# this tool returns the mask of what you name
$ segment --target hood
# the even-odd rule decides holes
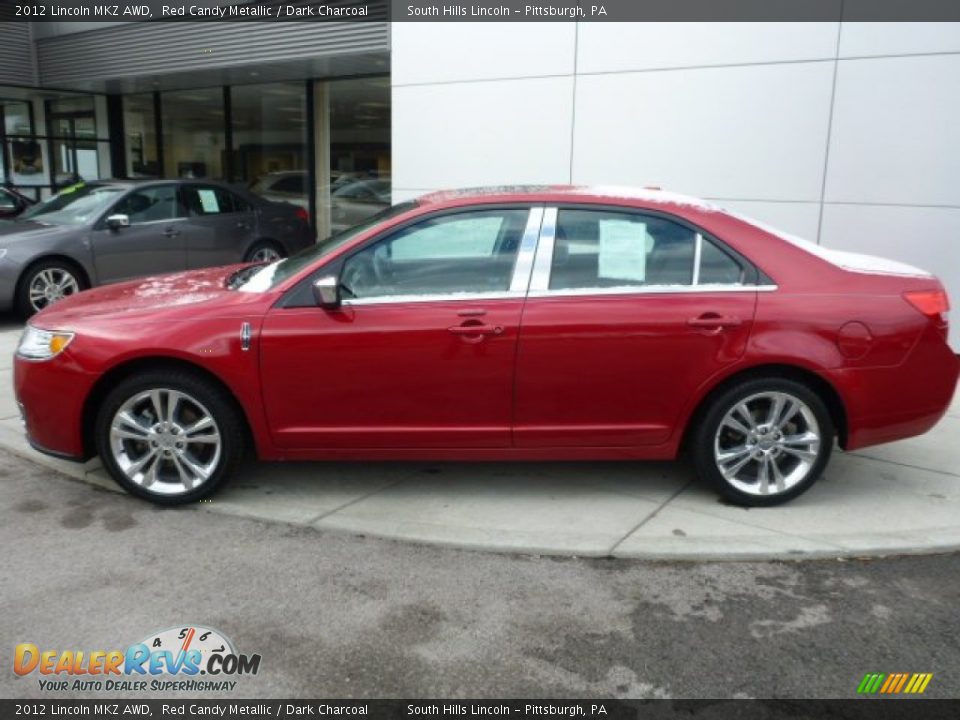
[[[85,230],[83,226],[45,224],[29,220],[18,220],[15,219],[0,223],[0,247],[13,242],[35,240],[41,237],[45,239],[71,235],[75,236]]]
[[[216,301],[250,295],[227,290],[225,284],[228,277],[247,264],[239,264],[142,278],[131,281],[103,286],[71,296],[38,313],[31,321],[38,326],[51,328],[95,316],[114,315],[116,320],[143,320],[144,314],[164,311],[164,317],[157,316],[158,320],[171,318],[178,310],[195,311],[198,306],[211,304]]]

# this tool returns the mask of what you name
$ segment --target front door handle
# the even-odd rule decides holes
[[[734,327],[742,324],[741,318],[733,316],[723,316],[716,313],[705,313],[700,316],[688,319],[687,324],[692,327],[710,329],[721,329],[727,327]]]
[[[174,228],[166,228],[163,233],[165,237],[170,238],[174,238],[180,235],[180,231]]]
[[[449,326],[448,331],[455,335],[461,336],[482,335],[499,335],[503,333],[504,329],[500,326],[493,326],[478,324],[465,325]]]

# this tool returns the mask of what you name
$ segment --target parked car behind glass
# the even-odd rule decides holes
[[[13,222],[0,225],[0,310],[15,308],[24,318],[71,294],[90,287],[156,273],[188,270],[243,261],[271,262],[310,246],[313,240],[304,210],[287,204],[276,203],[209,181],[115,181],[78,184],[28,210]]]
[[[252,441],[259,458],[270,460],[353,459],[521,460],[668,459],[688,447],[700,476],[737,504],[772,506],[806,491],[823,472],[836,442],[849,451],[926,432],[946,413],[957,382],[958,362],[947,343],[947,296],[935,276],[900,263],[826,249],[783,235],[699,201],[660,192],[557,187],[438,193],[396,207],[309,250],[268,265],[223,267],[93,289],[42,311],[26,328],[14,364],[15,385],[29,439],[40,450],[80,460],[99,454],[107,471],[129,492],[161,504],[184,503],[210,494],[237,466]]]

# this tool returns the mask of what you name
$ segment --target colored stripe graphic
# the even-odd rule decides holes
[[[933,677],[933,673],[866,673],[857,688],[857,694],[923,694]]]

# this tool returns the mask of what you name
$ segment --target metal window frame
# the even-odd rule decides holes
[[[622,295],[656,295],[671,294],[769,292],[779,289],[775,283],[744,284],[740,283],[700,283],[700,266],[702,261],[703,233],[686,223],[680,223],[691,229],[695,234],[693,270],[690,284],[637,285],[633,286],[553,289],[549,287],[556,242],[556,232],[559,210],[564,209],[623,212],[633,212],[672,219],[669,215],[657,212],[650,212],[644,209],[605,205],[591,205],[561,206],[546,206],[531,280],[527,297],[574,297]],[[758,270],[758,278],[763,274]]]

